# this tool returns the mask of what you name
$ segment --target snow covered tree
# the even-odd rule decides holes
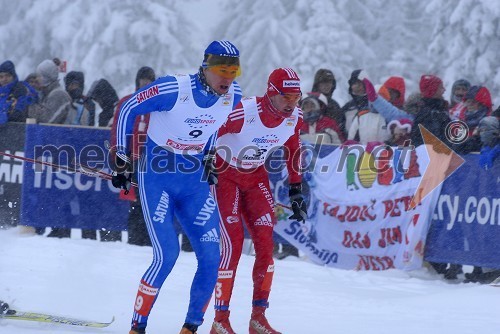
[[[222,19],[216,31],[216,37],[231,40],[241,51],[242,76],[238,80],[246,96],[264,94],[269,73],[276,67],[290,67],[294,65],[295,47],[298,43],[298,32],[300,28],[296,19],[301,14],[294,11],[297,1],[277,0],[272,1],[265,0],[228,2],[225,9],[226,17]]]
[[[485,0],[461,0],[457,1],[451,0],[442,1],[434,0],[426,7],[428,15],[438,14],[437,20],[428,52],[428,58],[432,60],[430,70],[442,76],[445,83],[449,88],[447,94],[451,93],[451,85],[458,79],[465,78],[473,84],[485,85],[490,91],[494,100],[498,105],[499,99],[498,93],[500,89],[500,59],[498,55],[500,48],[500,2]]]
[[[298,5],[298,19],[301,23],[302,28],[299,35],[294,65],[298,67],[298,72],[302,75],[303,89],[306,92],[311,90],[317,69],[324,68],[332,70],[335,74],[338,87],[334,95],[340,97],[339,102],[347,102],[350,98],[348,94],[348,80],[352,71],[359,68],[367,69],[376,63],[375,53],[354,30],[352,24],[340,9],[346,1],[332,2],[317,0],[311,1],[300,1]]]
[[[18,67],[19,72],[25,75],[35,70],[37,65],[44,59],[58,57],[68,62],[68,70],[81,70],[86,74],[87,89],[95,79],[105,78],[120,91],[126,87],[129,92],[134,86],[134,78],[139,67],[147,65],[153,67],[159,76],[168,73],[178,73],[186,68],[190,71],[196,70],[195,56],[190,39],[192,31],[185,28],[189,25],[182,15],[178,15],[180,3],[174,0],[149,0],[139,3],[133,0],[92,2],[83,0],[59,0],[50,2],[30,1],[22,1],[16,6],[8,5],[12,12],[7,22],[0,26],[0,36],[12,36],[8,43],[1,43],[0,54],[5,59],[12,59]],[[12,2],[3,0],[0,5],[4,6]]]

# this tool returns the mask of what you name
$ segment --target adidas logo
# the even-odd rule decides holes
[[[214,228],[204,234],[200,239],[201,242],[219,242],[219,237],[216,229]]]
[[[256,226],[266,226],[273,227],[274,225],[271,217],[269,213],[265,214],[267,215],[262,216],[255,221],[254,224]]]

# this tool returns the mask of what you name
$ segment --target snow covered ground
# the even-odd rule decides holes
[[[325,333],[377,333],[434,334],[498,333],[500,329],[500,288],[474,284],[450,284],[426,269],[408,273],[396,270],[381,272],[359,272],[320,267],[298,258],[288,258],[277,262],[270,307],[267,313],[272,325],[286,334]],[[128,333],[133,304],[139,280],[152,258],[151,248],[134,246],[123,243],[107,243],[77,239],[55,239],[38,236],[21,235],[17,229],[0,230],[0,298],[19,310],[48,313],[99,321],[109,321],[114,315],[117,319],[109,328],[92,329],[0,319],[0,333],[30,334],[41,333],[61,334],[66,333]],[[151,315],[148,330],[152,334],[178,334],[187,309],[189,288],[196,264],[194,254],[181,252],[175,268],[165,283]],[[252,256],[242,255],[232,303],[232,325],[238,333],[247,333],[250,310]],[[213,317],[213,310],[210,306],[198,334],[208,334]]]

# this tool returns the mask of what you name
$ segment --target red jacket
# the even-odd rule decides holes
[[[294,134],[286,141],[284,145],[290,153],[287,157],[285,157],[289,174],[289,183],[301,183],[302,178],[299,172],[301,163],[300,154],[300,149],[299,130],[302,126],[303,122],[302,118],[299,118]],[[262,111],[259,115],[263,124],[268,127],[275,127],[283,122],[283,118],[275,116],[269,109],[273,107],[268,104],[267,100],[262,97],[257,97],[256,102],[262,106]],[[228,133],[239,133],[243,127],[244,118],[241,118],[234,120],[229,117],[225,124],[218,130],[218,138]],[[227,170],[228,164],[221,158],[216,159],[216,165],[219,170]],[[256,167],[256,173],[265,173],[265,166]],[[239,109],[243,108],[241,101],[234,109]],[[245,171],[248,175],[248,170]]]

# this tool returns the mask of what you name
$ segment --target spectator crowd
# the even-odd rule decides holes
[[[338,84],[334,72],[328,69],[317,69],[311,90],[302,96],[299,105],[303,112],[304,122],[300,130],[300,138],[304,143],[341,145],[377,143],[398,146],[424,144],[418,125],[423,126],[439,139],[459,154],[479,152],[481,168],[490,169],[500,153],[499,126],[500,108],[494,108],[489,89],[480,83],[474,82],[474,78],[456,78],[449,95],[445,95],[445,86],[441,78],[432,74],[422,74],[418,84],[419,92],[407,92],[405,78],[398,76],[391,76],[376,89],[363,69],[352,70],[348,82],[349,101],[342,106],[333,98]],[[69,71],[60,82],[62,62],[55,58],[43,60],[23,81],[19,79],[14,63],[8,59],[0,64],[0,125],[9,122],[25,122],[27,118],[34,118],[40,123],[61,124],[80,126],[116,127],[116,121],[121,107],[131,95],[120,98],[110,82],[103,78],[92,83],[85,95],[85,73],[78,71]],[[130,243],[141,245],[150,245],[144,225],[139,201],[135,198],[131,203],[129,226],[133,232]],[[151,67],[141,67],[137,72],[135,87],[137,91],[157,78]],[[460,121],[467,140],[458,143],[450,139],[445,127],[452,121]],[[434,264],[435,270],[451,280],[461,273],[461,264]],[[136,120],[134,134],[138,136],[147,132],[149,116],[142,116]],[[469,281],[481,281],[483,272],[480,267],[468,276]],[[119,240],[120,236],[108,231],[101,235],[101,240]],[[68,237],[70,231],[62,229],[53,229],[51,236]],[[83,231],[83,238],[96,238],[96,231]],[[279,259],[289,255],[298,255],[297,251],[292,249],[287,254],[275,254]],[[138,148],[134,147],[134,160],[139,156]]]

